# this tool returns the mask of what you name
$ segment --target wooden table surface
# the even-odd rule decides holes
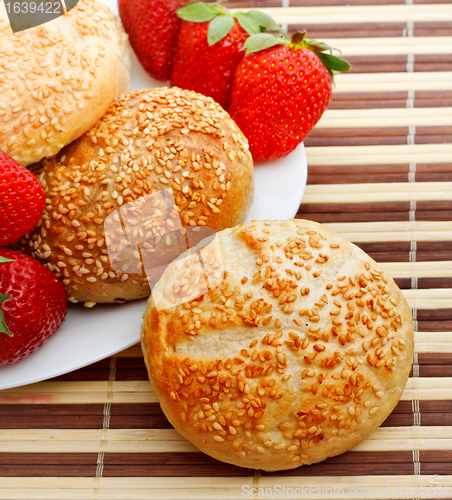
[[[452,3],[440,0],[284,0],[232,1],[231,8],[263,8],[290,32],[305,27],[311,38],[322,39],[340,49],[353,66],[351,73],[337,76],[332,104],[305,142],[309,167],[308,186],[297,217],[323,222],[360,246],[392,274],[413,307],[416,344],[412,374],[399,404],[380,429],[350,452],[316,465],[273,474],[243,469],[220,463],[197,451],[171,428],[152,393],[138,346],[81,370],[35,385],[0,392],[0,500],[145,500],[273,498],[298,498],[423,499],[452,498]],[[251,487],[270,489],[252,492]]]

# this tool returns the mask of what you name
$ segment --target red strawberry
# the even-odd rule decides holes
[[[183,4],[185,0],[119,0],[119,11],[121,19],[136,55],[146,71],[154,78],[164,81],[170,78],[174,56],[177,46],[177,42],[182,21],[176,14],[176,10]]]
[[[328,45],[304,38],[305,33],[296,33],[290,40],[267,34],[251,36],[245,44],[248,53],[237,68],[233,86],[230,114],[247,138],[250,145],[250,150],[255,161],[268,160],[286,156],[301,142],[318,121],[330,102],[332,89],[332,73],[349,70],[349,63],[323,51],[332,50]]]
[[[22,253],[14,250],[0,249],[0,365],[6,365],[14,363],[26,357],[43,344],[62,324],[67,314],[67,299],[63,284],[57,279],[53,273],[37,261]]]
[[[29,171],[5,153],[0,150],[0,247],[6,246],[16,241],[21,237],[33,229],[37,224],[45,207],[46,198],[44,189],[36,177]]]
[[[217,4],[206,4],[202,2],[195,2],[187,5],[178,11],[178,15],[185,20],[181,31],[171,79],[171,85],[195,91],[211,97],[224,108],[229,109],[232,85],[236,68],[245,54],[242,48],[249,33],[259,33],[263,29],[280,29],[269,16],[256,11],[231,14],[224,8]]]

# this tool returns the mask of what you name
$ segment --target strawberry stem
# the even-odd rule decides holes
[[[297,46],[301,44],[303,42],[304,38],[306,35],[306,30],[304,30],[300,32],[297,32],[292,35],[291,42],[289,45],[293,48],[298,48]]]

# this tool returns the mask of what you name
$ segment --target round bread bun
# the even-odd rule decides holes
[[[367,254],[328,228],[307,220],[254,222],[218,233],[216,241],[201,251],[210,289],[195,299],[184,302],[197,280],[195,254],[184,263],[176,262],[168,267],[149,300],[142,327],[142,348],[152,387],[168,420],[181,435],[212,457],[238,466],[275,471],[315,463],[347,451],[368,436],[386,419],[401,397],[410,372],[413,350],[413,323],[410,309],[400,290]],[[221,267],[224,271],[217,281]]]
[[[40,222],[33,232],[25,236],[25,251],[43,262],[63,280],[69,298],[72,302],[83,301],[88,307],[97,303],[120,302],[148,297],[150,293],[148,279],[156,281],[165,265],[187,249],[185,226],[191,228],[189,239],[197,229],[218,231],[244,222],[252,203],[254,191],[253,163],[246,139],[226,112],[212,99],[193,92],[176,88],[162,88],[129,92],[114,102],[105,115],[92,129],[52,158],[44,160],[33,168],[46,190],[47,204]],[[136,239],[135,229],[128,234],[129,245],[123,236],[130,226],[139,230],[144,226],[143,234]],[[157,279],[151,273],[157,266]]]
[[[37,27],[12,34],[4,4],[0,3],[0,125],[0,149],[25,166],[56,154],[62,147],[78,138],[95,124],[104,114],[114,99],[130,88],[131,63],[129,42],[121,24],[113,14],[97,0],[80,0],[77,6],[64,15]]]

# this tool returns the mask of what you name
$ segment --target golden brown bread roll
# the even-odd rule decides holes
[[[114,99],[129,89],[131,67],[129,42],[121,24],[109,10],[97,0],[80,0],[79,4],[67,14],[35,28],[12,34],[2,1],[0,5],[0,148],[25,166],[56,154],[61,148],[79,137],[93,126],[103,115]]]
[[[113,103],[103,118],[86,134],[62,150],[56,157],[43,161],[34,168],[47,193],[47,205],[41,221],[33,232],[25,237],[27,252],[42,261],[62,279],[71,302],[82,301],[90,305],[96,302],[111,302],[137,299],[149,296],[149,286],[141,266],[143,260],[147,269],[176,257],[186,248],[185,235],[175,232],[183,226],[204,226],[217,231],[244,222],[253,199],[253,164],[246,139],[226,112],[210,98],[187,90],[163,88],[129,92]],[[123,243],[123,225],[139,229],[151,227],[152,233],[146,242],[147,231],[139,245]],[[173,203],[154,207],[152,194],[171,189],[173,194]],[[120,255],[112,267],[107,242]]]
[[[193,270],[196,266],[193,255],[183,266],[176,262],[168,267],[149,301],[142,328],[142,348],[152,386],[164,412],[177,431],[204,452],[217,459],[244,467],[270,470],[288,469],[317,462],[344,452],[368,436],[383,422],[399,401],[409,375],[413,351],[413,326],[411,312],[400,290],[367,254],[326,227],[305,219],[280,222],[254,222],[218,233],[218,247],[214,243],[202,251],[202,262],[211,264],[199,272],[209,275],[210,290],[198,298],[184,303],[184,294],[190,295],[199,277]],[[224,270],[223,279],[215,281],[221,266]],[[180,283],[189,283],[184,291]],[[155,308],[156,295],[160,311]]]

